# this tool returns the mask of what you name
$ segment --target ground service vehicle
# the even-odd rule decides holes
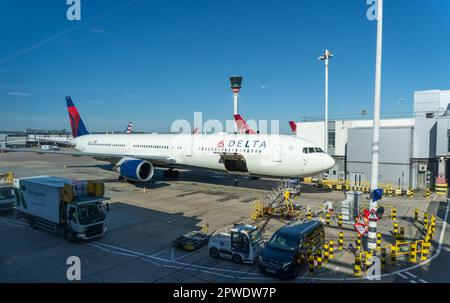
[[[14,179],[14,190],[16,198],[16,210],[27,219],[32,227],[56,233],[64,234],[65,238],[69,241],[80,240],[87,240],[102,236],[107,232],[107,226],[106,213],[109,208],[102,203],[109,198],[104,198],[104,184],[90,181],[79,181],[47,176],[35,177],[18,179]]]
[[[221,258],[230,259],[239,264],[242,263],[248,263],[253,264],[260,254],[263,248],[263,241],[261,231],[254,226],[250,225],[237,225],[228,233],[220,233],[211,237],[208,244],[209,253],[214,258]]]
[[[0,184],[0,211],[5,211],[13,209],[14,207],[15,200],[14,193],[12,185],[6,184]]]
[[[313,220],[309,220],[301,223],[300,222],[287,225],[281,228],[274,234],[266,245],[258,260],[261,271],[282,277],[295,278],[298,276],[302,266],[307,263],[309,255],[314,254],[323,244],[325,237],[324,228],[321,222]]]

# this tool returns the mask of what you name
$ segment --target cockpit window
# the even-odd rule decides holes
[[[307,154],[318,153],[324,153],[324,152],[321,148],[311,147],[306,147],[304,148],[303,149],[303,153]]]

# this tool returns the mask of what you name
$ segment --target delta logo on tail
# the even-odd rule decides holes
[[[236,114],[235,116],[234,114],[235,121],[237,125],[239,135],[240,134],[256,134],[256,132],[250,128],[246,122],[242,117],[240,114]]]
[[[71,126],[72,134],[73,138],[75,138],[85,135],[89,134],[79,114],[77,109],[74,104],[70,96],[67,96],[66,99],[67,107]]]

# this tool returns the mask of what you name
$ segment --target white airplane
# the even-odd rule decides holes
[[[154,176],[154,167],[166,167],[170,169],[164,172],[164,177],[178,177],[179,173],[174,169],[180,167],[189,167],[222,171],[238,175],[284,178],[300,178],[313,176],[330,169],[335,165],[334,159],[312,143],[303,139],[291,136],[281,135],[253,134],[228,134],[224,133],[207,135],[199,134],[89,134],[79,114],[70,97],[66,98],[73,138],[72,143],[79,153],[61,152],[53,151],[45,153],[66,154],[78,156],[90,156],[97,159],[111,162],[121,178],[138,182],[147,182]],[[24,151],[22,148],[14,151]]]

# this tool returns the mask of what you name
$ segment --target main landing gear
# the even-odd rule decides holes
[[[167,169],[169,170],[165,170],[163,173],[164,178],[178,178],[179,176],[179,171],[171,169]]]

